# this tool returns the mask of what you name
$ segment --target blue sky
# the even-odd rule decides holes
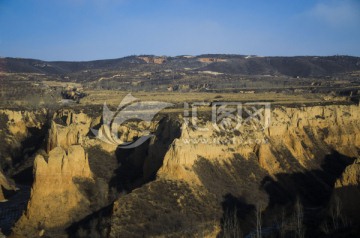
[[[195,55],[209,53],[248,54],[267,56],[320,55],[333,55],[338,54],[360,56],[360,0],[163,0],[0,0],[0,57],[15,57],[34,58],[46,60],[85,60],[115,58],[137,54],[174,55]]]

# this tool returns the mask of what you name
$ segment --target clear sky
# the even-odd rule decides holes
[[[195,55],[207,53],[250,54],[266,56],[319,55],[333,55],[338,54],[360,56],[360,0],[0,0],[0,56],[34,58],[46,60],[85,60],[115,58],[137,54],[174,55]]]

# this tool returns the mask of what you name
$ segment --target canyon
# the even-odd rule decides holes
[[[267,57],[232,55],[178,56],[174,57],[143,55],[110,60],[82,62],[50,62],[26,59],[0,58],[0,82],[2,86],[0,109],[0,235],[13,238],[32,237],[240,237],[356,237],[360,234],[360,188],[360,103],[359,58],[347,56],[317,57]],[[154,106],[167,104],[154,114]],[[67,95],[78,95],[82,97],[73,98]]]
[[[8,131],[1,149],[9,152],[1,161],[10,161],[6,168],[13,180],[1,174],[1,188],[18,193],[16,186],[27,177],[31,182],[31,194],[26,207],[18,220],[13,224],[12,237],[61,236],[66,237],[68,232],[88,237],[96,230],[101,237],[138,237],[139,235],[180,237],[193,234],[199,237],[211,237],[227,232],[224,226],[227,212],[234,208],[240,215],[242,233],[250,233],[254,228],[250,221],[254,210],[260,208],[264,215],[264,226],[271,226],[275,221],[273,214],[284,208],[289,209],[299,198],[304,208],[317,208],[320,212],[306,214],[305,219],[315,219],[311,216],[321,216],[317,223],[309,225],[312,232],[320,232],[320,227],[327,218],[327,210],[335,197],[342,199],[343,213],[355,228],[358,223],[359,173],[360,123],[360,105],[346,105],[333,105],[323,106],[277,106],[271,109],[271,122],[267,129],[259,130],[251,121],[234,131],[218,132],[208,120],[203,119],[203,130],[199,130],[184,122],[180,115],[164,116],[150,126],[154,136],[138,147],[131,149],[122,149],[98,140],[91,132],[91,128],[101,127],[101,117],[93,117],[81,111],[66,108],[55,112],[45,110],[24,112],[11,110],[2,110],[0,114],[8,119],[1,131]],[[123,141],[131,141],[140,134],[144,126],[136,122],[129,122],[120,128]],[[19,155],[14,156],[9,153],[15,150],[26,157],[27,163],[18,159]],[[33,141],[36,146],[29,154],[25,140]],[[43,136],[32,134],[35,128],[42,132]],[[285,220],[291,220],[291,214],[285,214]],[[33,174],[23,173],[31,168]],[[354,205],[349,200],[349,192]]]

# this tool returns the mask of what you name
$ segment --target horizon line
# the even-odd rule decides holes
[[[166,55],[144,54],[137,54],[129,55],[113,58],[104,58],[85,60],[47,60],[36,58],[21,57],[5,56],[0,56],[0,59],[15,59],[32,60],[36,60],[46,62],[79,62],[77,63],[84,62],[102,61],[111,60],[115,60],[122,59],[130,57],[160,57],[171,58],[186,57],[186,56],[195,58],[208,55],[219,56],[223,55],[226,56],[239,56],[248,57],[246,56],[263,58],[270,57],[282,57],[286,58],[305,57],[349,57],[360,58],[360,56],[344,54],[320,55],[286,55],[265,55],[243,54],[221,53],[203,53],[205,54],[194,55],[188,54],[174,55],[176,56]]]

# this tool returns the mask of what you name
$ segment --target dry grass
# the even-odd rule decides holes
[[[273,102],[278,104],[319,103],[324,102],[322,94],[294,94],[268,93],[245,94],[237,93],[216,93],[194,92],[183,93],[175,92],[135,92],[131,95],[143,101],[159,101],[172,103],[197,102],[206,102],[223,101],[228,102],[232,101],[237,102],[255,102],[262,101]],[[111,90],[88,90],[85,92],[89,95],[81,100],[81,104],[86,105],[90,105],[103,104],[105,101],[108,105],[117,106],[120,102],[129,92]]]

